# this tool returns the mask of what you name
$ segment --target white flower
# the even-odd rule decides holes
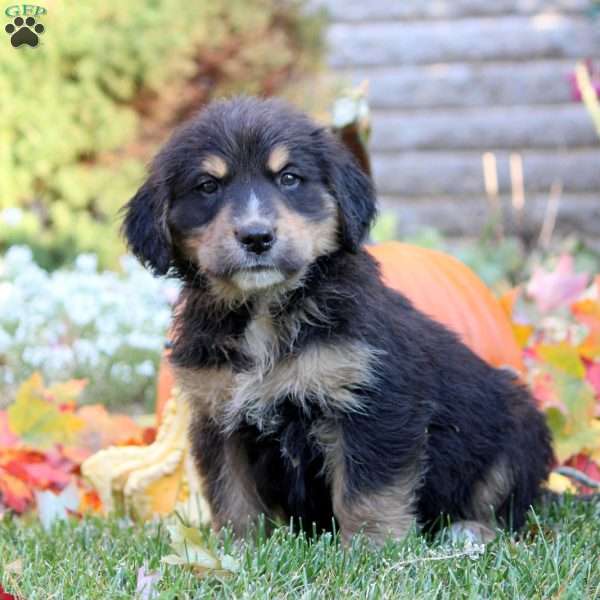
[[[81,254],[76,258],[75,262],[75,266],[76,270],[85,273],[96,273],[98,261],[96,256],[92,254]]]
[[[155,366],[158,362],[171,316],[170,306],[179,288],[177,283],[153,278],[130,256],[122,260],[123,272],[97,271],[97,259],[92,255],[79,255],[73,269],[65,268],[48,273],[35,264],[30,248],[15,245],[0,258],[0,350],[5,360],[0,387],[22,381],[33,369],[40,370],[47,380],[65,380],[76,376],[89,378],[90,382],[85,395],[92,399],[94,384],[103,391],[96,401],[103,401],[110,382],[131,384],[140,378],[155,377]],[[126,364],[130,354],[132,364]]]
[[[0,326],[0,354],[6,353],[10,347],[12,342],[12,337]]]
[[[14,227],[20,224],[23,218],[23,212],[20,208],[16,207],[9,207],[0,212],[0,219],[5,223],[10,226]]]
[[[145,360],[145,361],[139,364],[135,368],[136,374],[149,378],[155,376],[155,368],[153,363],[149,360]]]
[[[126,383],[131,383],[133,379],[133,371],[130,365],[122,363],[116,363],[111,366],[110,372],[111,376],[120,381]]]

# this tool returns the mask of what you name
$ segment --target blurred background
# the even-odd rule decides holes
[[[177,287],[172,281],[154,281],[127,256],[118,232],[118,210],[143,180],[145,166],[172,129],[211,99],[238,93],[284,96],[325,123],[344,118],[340,97],[353,102],[365,141],[370,108],[369,153],[383,211],[372,233],[372,240],[402,239],[451,251],[464,259],[494,288],[504,290],[525,277],[534,261],[566,251],[590,272],[599,272],[600,230],[600,61],[600,4],[593,0],[203,0],[90,0],[86,2],[39,0],[36,5],[4,4],[0,47],[0,385],[8,398],[17,384],[38,369],[50,380],[87,377],[87,399],[109,403],[152,402],[157,364]],[[45,28],[37,46],[13,46],[8,29],[18,15],[32,15]]]

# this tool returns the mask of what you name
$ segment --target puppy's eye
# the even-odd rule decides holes
[[[217,192],[219,188],[219,184],[214,180],[207,180],[199,183],[198,189],[203,193],[209,195],[213,194]]]
[[[289,172],[285,172],[280,175],[279,180],[279,184],[283,187],[290,189],[297,187],[301,183],[301,178],[293,173]]]

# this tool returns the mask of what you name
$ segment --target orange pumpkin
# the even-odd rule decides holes
[[[438,251],[398,242],[389,242],[369,247],[369,252],[379,261],[384,282],[409,298],[417,308],[459,335],[463,342],[482,358],[495,367],[510,367],[518,372],[524,371],[521,352],[514,336],[510,322],[500,303],[476,274],[466,265],[450,255]]]
[[[169,363],[169,356],[170,350],[166,349],[163,353],[159,368],[157,384],[156,415],[159,422],[160,422],[164,408],[171,395],[172,390],[174,386],[174,378],[173,371]]]
[[[500,303],[473,271],[460,261],[444,253],[400,242],[389,242],[369,247],[369,251],[380,263],[382,275],[386,284],[407,296],[417,308],[458,334],[464,343],[485,360],[494,366],[508,366],[519,372],[523,371],[521,353],[513,333],[510,322]],[[165,355],[159,373],[157,401],[157,415],[159,419],[165,404],[169,397],[173,383],[173,376]]]

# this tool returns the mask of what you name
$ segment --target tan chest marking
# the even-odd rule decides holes
[[[374,384],[380,353],[362,341],[314,344],[296,353],[279,354],[282,337],[287,339],[296,335],[300,325],[291,323],[283,329],[276,328],[267,308],[259,310],[247,327],[242,342],[243,349],[254,365],[242,372],[235,373],[228,367],[209,369],[176,369],[176,377],[179,385],[192,400],[195,409],[222,422],[223,430],[233,431],[244,419],[266,430],[277,424],[277,407],[283,399],[291,399],[308,414],[313,406],[327,416],[337,411],[354,412],[362,410],[362,401],[356,390],[360,386]]]
[[[273,360],[275,348],[271,330],[272,325],[266,320],[257,322],[248,328],[247,341],[256,358],[255,367],[234,376],[232,399],[225,410],[226,427],[232,429],[244,418],[263,429],[268,429],[270,424],[276,424],[278,402],[286,398],[290,399],[309,413],[311,404],[316,404],[323,414],[330,414],[334,411],[352,412],[361,410],[361,400],[357,394],[357,387],[373,381],[377,360],[376,352],[366,344],[357,341],[340,344],[320,344],[308,347],[297,354],[291,354]]]
[[[222,410],[231,397],[233,384],[233,371],[228,367],[218,368],[195,369],[187,368],[174,368],[175,379],[181,390],[191,404],[193,413],[215,418]]]

